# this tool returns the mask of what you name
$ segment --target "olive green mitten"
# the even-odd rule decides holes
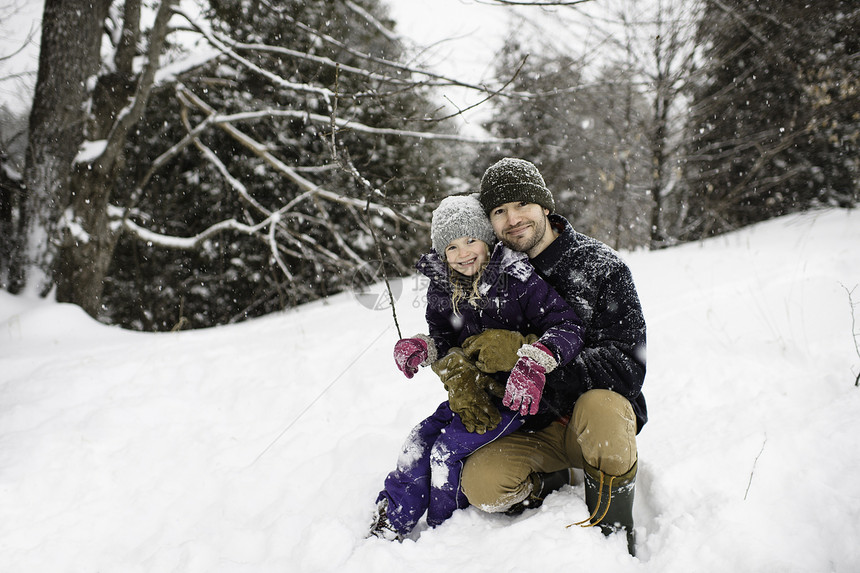
[[[512,370],[519,358],[517,352],[524,344],[531,344],[538,340],[538,336],[531,334],[525,336],[516,331],[500,329],[488,329],[481,333],[467,338],[463,343],[462,348],[465,355],[473,360],[478,369],[486,373],[492,373]]]
[[[482,434],[495,428],[501,420],[497,407],[492,403],[486,390],[487,385],[496,381],[480,372],[463,353],[461,349],[455,347],[444,357],[433,363],[431,367],[440,378],[449,394],[449,405],[452,411],[458,414],[467,430],[475,433]]]
[[[467,430],[474,433],[483,434],[496,428],[501,420],[501,416],[496,406],[491,402],[488,393],[480,386],[481,382],[478,378],[474,384],[470,384],[459,387],[449,387],[449,405],[452,411],[458,414]]]

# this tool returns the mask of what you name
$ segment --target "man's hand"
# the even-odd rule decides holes
[[[486,390],[487,386],[496,383],[493,379],[480,372],[464,354],[460,348],[454,348],[444,357],[430,365],[440,378],[449,394],[449,407],[460,416],[461,420],[468,431],[482,434],[495,428],[502,419],[496,407],[490,400]]]
[[[488,329],[481,333],[467,338],[461,347],[466,356],[472,359],[479,370],[486,373],[492,373],[512,370],[519,359],[517,352],[523,345],[535,342],[539,338],[532,334],[525,336],[516,331],[497,329]]]
[[[497,408],[491,401],[486,391],[482,388],[480,379],[476,379],[474,384],[465,384],[459,387],[455,386],[449,386],[449,406],[453,412],[458,414],[467,431],[480,434],[495,429],[501,420],[501,416]]]

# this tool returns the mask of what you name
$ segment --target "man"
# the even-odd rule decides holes
[[[576,361],[547,374],[538,413],[530,418],[522,429],[479,450],[466,459],[461,486],[471,504],[486,511],[515,513],[540,505],[547,494],[571,482],[571,467],[584,469],[586,502],[591,515],[580,522],[584,527],[598,525],[607,535],[622,528],[626,532],[629,552],[635,554],[632,511],[637,463],[636,436],[648,418],[641,390],[645,374],[645,323],[629,267],[605,244],[576,232],[566,219],[554,213],[554,200],[536,166],[523,159],[505,158],[488,168],[482,178],[480,200],[499,239],[514,250],[525,252],[538,273],[561,294],[584,322],[584,347]],[[464,342],[463,350],[483,372],[503,370],[524,342],[520,333],[491,329]]]

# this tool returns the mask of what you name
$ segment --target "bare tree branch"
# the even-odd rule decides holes
[[[146,62],[139,79],[136,92],[130,104],[120,112],[108,136],[104,154],[98,163],[112,165],[123,150],[124,143],[132,126],[141,118],[148,104],[149,96],[153,86],[156,73],[160,64],[160,56],[163,51],[168,29],[168,23],[172,15],[172,6],[178,0],[161,0],[150,35]]]
[[[264,4],[300,29],[362,60],[382,65],[399,72],[406,72],[412,74],[417,74],[435,81],[421,81],[420,85],[439,86],[455,86],[467,88],[479,92],[493,92],[493,88],[453,78],[424,69],[415,67],[381,58],[359,51],[336,39],[304,24],[279,9],[266,0],[260,0]],[[519,94],[509,93],[503,95],[515,97]]]
[[[389,135],[427,140],[450,141],[479,144],[493,144],[516,143],[519,139],[473,136],[457,134],[417,131],[389,128],[380,128],[368,126],[354,121],[340,118],[334,118],[333,123],[338,130],[348,130],[377,135]],[[211,123],[218,124],[246,121],[269,117],[285,117],[308,120],[321,124],[332,124],[332,118],[319,114],[296,110],[270,109],[264,109],[225,115],[211,115]]]
[[[860,359],[860,329],[858,331],[855,313],[855,309],[860,306],[860,302],[854,300],[853,295],[854,291],[857,289],[858,285],[854,285],[850,290],[842,283],[842,288],[846,291],[848,298],[851,320],[851,330],[852,338],[856,354]],[[860,374],[859,372],[855,378],[855,386],[860,386]]]
[[[266,78],[273,83],[281,88],[295,91],[315,94],[321,96],[327,101],[333,96],[332,92],[327,89],[307,84],[300,84],[289,81],[269,71],[259,67],[246,58],[242,57],[220,40],[212,33],[196,23],[190,15],[178,9],[177,13],[181,15],[214,47],[227,56],[251,70]]]
[[[293,168],[285,164],[271,153],[267,148],[229,123],[218,123],[219,127],[260,157],[304,191],[308,193],[307,197],[315,195],[327,200],[346,205],[364,207],[364,201],[335,193],[325,189],[303,177]],[[388,207],[374,203],[369,206],[382,215],[394,219],[400,219],[420,227],[429,228],[429,223],[413,219]],[[185,87],[180,91],[196,106],[207,114],[214,114],[215,110]]]
[[[392,31],[385,27],[382,23],[366,10],[351,0],[345,0],[345,5],[351,10],[362,17],[390,41],[395,42],[399,41],[398,36]]]
[[[247,225],[233,219],[222,221],[191,237],[178,237],[154,232],[138,225],[127,216],[122,222],[124,229],[130,232],[143,241],[151,243],[163,248],[178,250],[195,250],[206,241],[225,230],[231,230],[252,236],[273,223],[270,219],[256,225]]]

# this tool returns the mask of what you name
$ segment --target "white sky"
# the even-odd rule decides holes
[[[453,78],[472,84],[481,84],[493,77],[495,60],[509,34],[533,34],[533,27],[521,19],[518,14],[545,22],[546,12],[539,8],[513,8],[490,4],[479,0],[437,0],[427,1],[405,0],[383,0],[389,5],[391,18],[396,22],[396,32],[410,39],[417,50],[416,64]],[[440,90],[446,112],[451,113],[459,109],[464,109],[486,98],[485,94],[462,88],[447,88]],[[485,105],[461,115],[466,132],[477,126],[492,111]]]
[[[0,104],[4,104],[11,109],[20,110],[27,108],[26,101],[30,98],[32,87],[35,83],[35,75],[38,68],[38,46],[41,30],[39,26],[42,10],[42,0],[0,0]],[[11,76],[30,72],[31,76],[18,79]],[[14,53],[23,47],[22,51]]]
[[[508,29],[509,16],[505,9],[469,0],[434,0],[430,2],[417,2],[413,0],[387,0],[392,18],[397,22],[396,31],[409,38],[417,45],[428,48],[421,54],[420,63],[447,73],[458,73],[466,76],[472,81],[478,81],[492,73],[490,63],[499,48]]]

